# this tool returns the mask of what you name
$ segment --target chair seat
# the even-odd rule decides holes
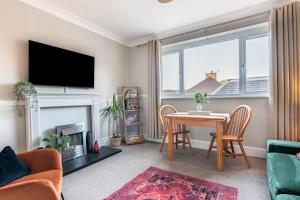
[[[239,141],[243,141],[243,139],[239,138],[237,137],[239,136],[233,135],[229,135],[231,134],[227,135],[223,135],[222,138],[224,140]],[[211,132],[210,135],[211,136],[215,138],[216,138],[216,133],[215,132]]]
[[[175,135],[183,134],[190,133],[190,131],[188,130],[184,130],[186,131],[176,131],[172,133]],[[167,134],[169,133],[164,131],[164,132],[162,133]]]
[[[62,182],[62,178],[61,180],[62,174],[62,170],[48,170],[50,171],[46,171],[38,173],[28,175],[18,179],[10,183],[11,184],[20,183],[31,180],[44,179],[51,181],[51,182],[59,193],[61,192]]]
[[[243,141],[243,139],[242,138],[238,138],[238,136],[236,135],[223,135],[222,138],[222,140],[239,141]]]

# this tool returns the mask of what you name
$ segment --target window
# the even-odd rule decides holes
[[[162,58],[162,66],[163,66],[161,71],[162,77],[162,95],[165,96],[170,96],[179,95],[180,93],[179,71],[179,55],[181,55],[177,52],[178,53],[174,53],[163,55]]]
[[[262,36],[264,37],[259,37],[248,39],[246,41],[246,92],[249,93],[267,93],[269,89],[269,68],[270,64],[269,41],[269,37],[267,36]]]
[[[270,60],[269,45],[269,37],[267,27],[264,26],[260,27],[255,27],[241,30],[237,30],[233,33],[223,34],[213,37],[213,36],[201,39],[162,47],[161,85],[161,93],[162,97],[172,97],[176,96],[187,97],[193,96],[196,92],[204,92],[208,93],[212,96],[239,96],[262,95],[268,95],[269,89],[269,65]]]
[[[223,92],[223,90],[217,92],[217,89],[227,80],[235,80],[239,83],[239,42],[236,38],[235,40],[231,40],[217,43],[210,44],[184,50],[184,89],[185,95],[189,96],[201,91],[206,93],[213,94]],[[236,87],[232,94],[239,94],[239,86],[237,83],[237,89]]]

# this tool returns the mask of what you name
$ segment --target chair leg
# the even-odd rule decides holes
[[[185,137],[186,137],[189,147],[193,154],[194,156],[194,153],[191,143],[188,133],[186,133]]]
[[[176,149],[178,149],[178,134],[175,135],[176,139]]]
[[[161,152],[165,143],[166,138],[167,134],[165,133],[163,137],[163,138],[160,148],[160,152]]]
[[[244,158],[246,162],[248,168],[251,168],[250,161],[249,161],[243,146],[242,142],[238,142],[242,152]]]
[[[185,149],[186,141],[186,133],[185,133],[183,134],[182,134],[183,148],[184,149]]]
[[[61,195],[61,199],[64,200],[64,197],[62,192]]]
[[[208,158],[213,147],[214,141],[215,141],[215,137],[213,136],[211,140],[207,154],[207,158]]]
[[[230,141],[231,151],[232,149],[233,158],[237,157],[235,155],[235,153],[233,143],[234,142]]]

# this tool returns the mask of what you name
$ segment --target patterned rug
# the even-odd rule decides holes
[[[120,189],[105,199],[106,200],[237,200],[237,189],[223,185],[202,180],[188,176],[183,175],[178,173],[168,171],[153,167],[150,167],[145,171],[126,184]]]

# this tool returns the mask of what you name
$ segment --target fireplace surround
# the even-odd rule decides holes
[[[35,106],[33,98],[28,97],[25,102],[26,120],[26,135],[27,149],[28,151],[40,147],[42,135],[41,130],[41,116],[45,112],[41,112],[42,109],[54,108],[58,108],[62,109],[72,107],[90,106],[90,119],[88,123],[90,124],[90,132],[93,133],[90,139],[92,142],[96,139],[105,143],[109,142],[110,138],[100,138],[100,124],[102,124],[100,120],[99,113],[100,108],[106,107],[107,99],[101,99],[99,95],[87,94],[78,95],[76,94],[38,94],[37,97],[38,102]],[[114,155],[121,152],[122,150],[106,146],[101,146],[100,152],[98,154],[87,152],[87,147],[82,146],[82,148],[78,154],[70,153],[63,162],[63,175],[66,175],[76,171]],[[74,124],[69,124],[62,126],[57,123],[56,128],[57,133],[76,135],[77,139],[75,139],[74,145],[86,145],[86,132],[82,123],[75,122]],[[81,146],[78,146],[77,150],[81,148]]]
[[[71,107],[89,106],[91,111],[90,115],[91,132],[94,133],[92,140],[100,139],[100,120],[99,113],[100,107],[105,105],[106,101],[100,98],[100,96],[92,94],[37,94],[37,103],[35,104],[34,100],[30,97],[26,98],[25,104],[26,118],[26,137],[27,149],[28,151],[37,148],[41,147],[41,138],[43,137],[41,131],[41,116],[43,112],[41,112],[42,109],[55,108],[62,108],[60,109]]]

